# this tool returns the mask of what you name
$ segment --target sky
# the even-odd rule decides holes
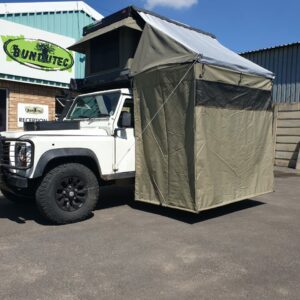
[[[103,15],[106,16],[123,8],[130,5],[135,5],[139,7],[148,9],[172,19],[174,19],[200,29],[213,33],[222,44],[237,52],[243,52],[285,44],[300,41],[300,0],[86,0],[85,2]],[[42,2],[41,1],[6,1],[0,2]]]

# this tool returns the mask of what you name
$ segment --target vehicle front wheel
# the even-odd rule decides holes
[[[97,179],[94,173],[90,169],[83,165],[78,163],[67,163],[53,168],[43,179],[36,192],[36,200],[37,206],[42,215],[55,224],[64,224],[76,222],[86,219],[91,213],[97,204],[99,193],[99,187]]]

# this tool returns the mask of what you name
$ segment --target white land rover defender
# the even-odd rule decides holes
[[[39,124],[31,124],[35,126],[34,131],[12,132],[1,132],[1,183],[0,188],[4,196],[11,201],[20,202],[35,200],[39,211],[50,221],[57,224],[71,223],[85,219],[96,206],[98,199],[100,186],[118,179],[134,178],[135,170],[135,141],[133,123],[133,101],[131,92],[128,88],[111,90],[80,95],[74,101],[63,122],[50,122],[46,127],[53,129],[37,128]]]

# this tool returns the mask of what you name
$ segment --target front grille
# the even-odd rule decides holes
[[[9,139],[4,137],[0,137],[0,166],[6,168],[10,169],[23,170],[29,169],[33,165],[33,161],[34,145],[31,140],[13,139]],[[27,152],[31,155],[28,155],[27,163],[22,165],[16,161],[16,149],[18,149],[18,147],[24,147],[23,151]]]
[[[1,142],[2,150],[1,157],[0,161],[1,165],[10,165],[12,162],[14,165],[15,161],[11,161],[10,158],[14,158],[15,157],[14,150],[12,153],[11,148],[11,143],[7,141],[3,140]]]

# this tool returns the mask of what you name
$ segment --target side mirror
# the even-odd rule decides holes
[[[120,116],[120,126],[123,128],[127,128],[132,127],[132,117],[130,112],[122,112]]]

